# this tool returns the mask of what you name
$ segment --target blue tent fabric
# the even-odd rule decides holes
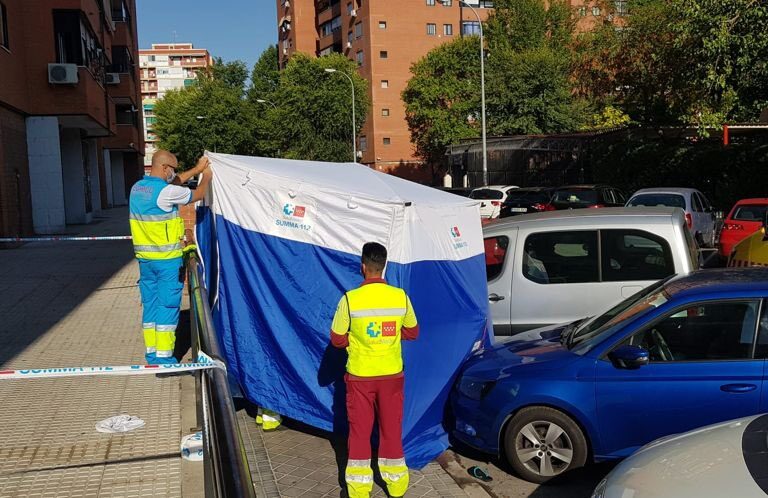
[[[283,209],[282,200],[260,213],[265,203],[250,203],[248,191],[234,204],[239,214],[224,203],[218,206],[217,199],[237,194],[237,189],[227,191],[227,185],[235,185],[227,175],[247,163],[236,175],[253,169],[261,171],[258,160],[211,154],[215,175],[213,193],[206,206],[198,209],[197,242],[204,260],[206,284],[215,296],[214,319],[230,371],[249,400],[286,416],[327,431],[346,433],[345,388],[343,378],[347,353],[330,346],[330,325],[338,302],[345,291],[361,284],[359,251],[352,252],[325,244],[267,233],[271,228],[258,229],[261,217],[274,218],[273,211]],[[388,283],[404,288],[410,296],[420,324],[421,334],[417,341],[403,343],[405,371],[405,400],[403,424],[404,449],[409,467],[421,468],[447,449],[447,435],[442,423],[449,390],[464,359],[483,340],[489,340],[485,265],[481,239],[470,244],[481,251],[464,258],[430,259],[391,261],[385,270]],[[445,204],[458,203],[462,227],[472,223],[477,207],[464,201],[454,201],[450,195]],[[439,230],[447,237],[460,230],[452,225],[451,230]],[[380,241],[391,247],[398,243],[396,238]],[[244,219],[241,209],[254,211]],[[364,241],[352,241],[349,245],[360,247]],[[306,205],[319,206],[323,203],[306,201]],[[321,230],[319,216],[313,229]],[[403,203],[397,209],[411,208]],[[355,203],[370,202],[359,198]],[[479,235],[479,215],[476,220]]]

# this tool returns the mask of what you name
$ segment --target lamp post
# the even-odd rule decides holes
[[[476,9],[463,0],[458,0],[458,3],[462,4],[470,9],[477,18],[480,32],[480,45],[481,79],[481,116],[482,138],[482,153],[483,175],[483,186],[488,186],[487,152],[486,125],[485,83],[484,68],[484,38],[482,21]]]
[[[206,120],[209,117],[205,116],[198,115],[197,117],[196,115],[196,119],[200,121]],[[216,136],[214,131],[214,144],[213,142],[214,148],[214,152],[217,152]]]
[[[353,156],[353,162],[357,162],[356,137],[355,114],[355,98],[354,83],[352,79],[349,75],[345,73],[332,68],[326,68],[325,71],[327,73],[338,73],[344,75],[349,81],[351,85],[352,93],[352,134]]]

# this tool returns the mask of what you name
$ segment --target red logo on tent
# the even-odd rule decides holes
[[[387,337],[396,336],[397,332],[397,325],[395,321],[382,322],[382,336]]]
[[[297,217],[302,218],[305,216],[306,208],[307,207],[301,206],[296,206],[294,211],[293,216]]]

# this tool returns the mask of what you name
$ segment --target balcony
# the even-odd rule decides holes
[[[107,89],[110,96],[117,103],[129,103],[138,107],[137,104],[139,100],[136,84],[131,73],[119,73],[120,83],[115,85],[113,84],[107,85]]]
[[[131,124],[118,124],[115,136],[104,139],[102,143],[104,148],[112,150],[130,152],[136,152],[140,150],[143,140],[140,140],[139,129]]]
[[[131,23],[127,22],[116,22],[115,25],[116,29],[113,35],[113,45],[117,45],[121,46],[132,47],[133,45],[133,36],[132,27]]]

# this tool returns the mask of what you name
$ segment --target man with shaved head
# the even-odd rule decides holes
[[[182,255],[182,241],[184,234],[184,223],[179,214],[179,207],[203,199],[209,186],[212,176],[210,172],[205,173],[195,192],[181,185],[194,176],[203,173],[209,166],[209,158],[201,157],[196,166],[188,171],[177,173],[178,163],[176,155],[164,150],[159,150],[153,154],[151,173],[135,184],[131,189],[129,205],[130,223],[135,255],[139,263],[140,271],[139,284],[143,307],[143,333],[146,350],[145,357],[148,364],[166,364],[178,362],[173,353],[184,279]]]

